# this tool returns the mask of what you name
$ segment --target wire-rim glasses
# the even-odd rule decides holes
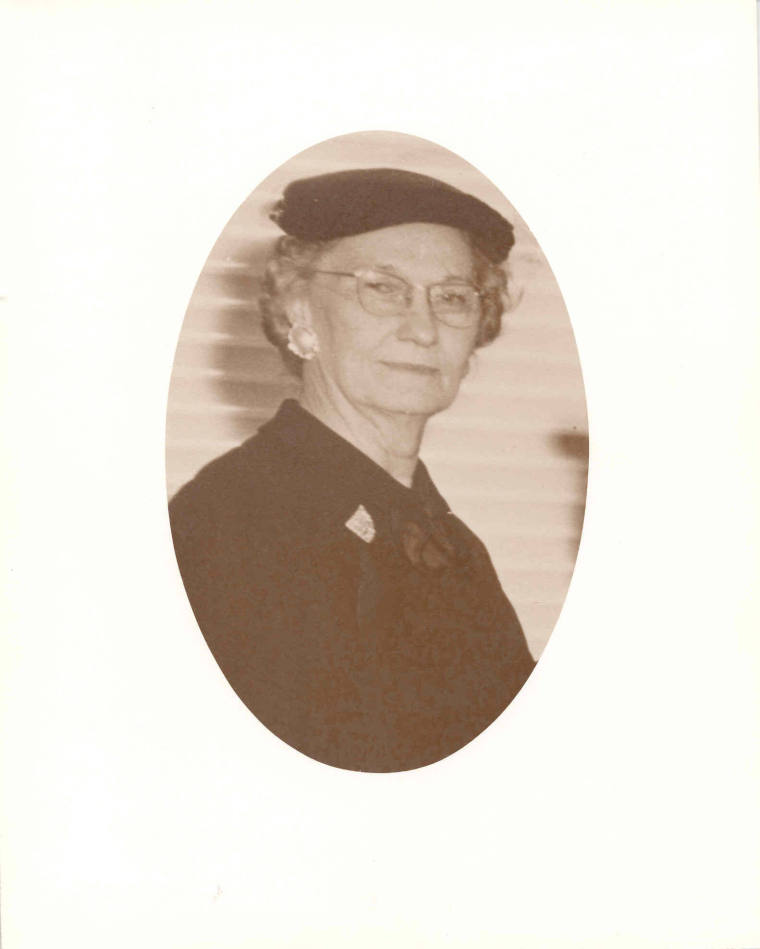
[[[425,286],[411,283],[400,276],[376,270],[363,270],[350,272],[309,269],[306,273],[355,278],[358,299],[363,308],[372,315],[380,317],[404,315],[412,307],[414,288],[424,290],[431,311],[440,322],[455,328],[467,328],[476,323],[481,316],[481,292],[476,286],[463,280],[451,279]]]

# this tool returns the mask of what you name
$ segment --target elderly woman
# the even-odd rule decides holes
[[[498,335],[507,287],[502,265],[513,243],[513,228],[500,214],[476,198],[435,179],[397,169],[364,169],[327,174],[290,183],[272,216],[284,232],[268,265],[261,308],[266,334],[303,382],[299,401],[287,400],[253,438],[205,467],[170,503],[171,524],[181,573],[200,627],[227,680],[260,721],[291,746],[322,762],[343,768],[376,772],[398,771],[430,764],[461,748],[491,723],[516,695],[534,666],[518,620],[501,587],[484,546],[450,510],[418,457],[426,421],[454,401],[473,351]]]

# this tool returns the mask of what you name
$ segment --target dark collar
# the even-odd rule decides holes
[[[276,415],[259,430],[261,439],[273,440],[292,457],[297,459],[311,505],[318,505],[328,518],[336,517],[342,525],[360,504],[366,507],[373,516],[380,513],[438,517],[449,512],[449,506],[436,489],[424,464],[418,460],[411,489],[404,486],[368,457],[306,410],[296,400],[288,399],[282,403]]]

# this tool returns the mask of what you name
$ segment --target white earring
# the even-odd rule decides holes
[[[309,327],[303,324],[292,324],[288,333],[288,349],[296,355],[305,360],[311,360],[319,351],[319,342],[316,333]]]
[[[296,300],[291,304],[290,311],[292,322],[288,334],[288,349],[303,360],[311,360],[320,350],[318,337],[309,324],[308,308],[303,301]]]

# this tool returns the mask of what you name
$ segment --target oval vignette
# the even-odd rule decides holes
[[[268,216],[289,181],[334,171],[361,168],[397,168],[432,176],[482,200],[514,224],[515,243],[506,265],[515,306],[503,315],[501,334],[491,344],[477,350],[452,406],[429,419],[419,455],[452,511],[484,542],[500,582],[520,621],[530,653],[538,660],[558,618],[575,565],[585,510],[588,450],[586,406],[581,370],[570,321],[553,273],[533,235],[514,208],[491,182],[457,155],[427,140],[392,132],[362,132],[329,139],[295,156],[266,178],[239,207],[217,239],[195,286],[179,337],[169,392],[166,435],[167,488],[170,500],[209,463],[245,442],[276,414],[283,400],[297,398],[300,385],[263,333],[258,303],[264,267],[281,232]],[[283,663],[281,652],[269,644],[266,661],[248,651],[244,659],[221,662],[208,628],[221,607],[204,601],[188,587],[188,596],[200,626],[227,679],[244,702],[273,733],[298,750],[324,763],[355,770],[398,771],[435,762],[468,743],[474,734],[440,754],[364,755],[341,746],[343,730],[351,728],[344,711],[323,717],[301,710],[296,714],[313,718],[316,739],[295,737],[285,719],[304,694],[303,677],[283,680],[291,691],[275,710],[262,711],[240,684],[242,675],[264,681],[268,661]],[[203,560],[198,566],[221,592],[230,581],[207,551],[225,545],[211,514],[196,516],[192,546]],[[333,686],[362,693],[355,668],[347,672],[340,662],[329,674]],[[363,741],[379,748],[392,743],[388,724],[382,734]],[[246,627],[239,614],[223,635],[228,639]],[[175,544],[186,585],[188,581],[173,520]]]

